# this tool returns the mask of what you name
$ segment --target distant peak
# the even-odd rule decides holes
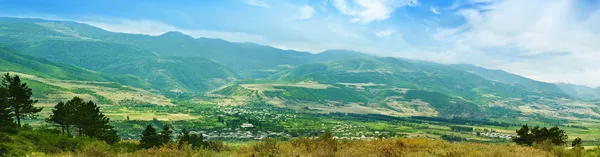
[[[159,36],[166,37],[183,37],[194,38],[192,37],[191,36],[178,31],[171,31],[167,32]]]
[[[351,50],[341,49],[329,49],[331,50],[327,50],[320,53],[359,53],[363,54],[360,52]]]

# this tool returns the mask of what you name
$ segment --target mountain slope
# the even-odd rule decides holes
[[[102,69],[100,71],[108,73],[119,74],[129,74],[134,75],[150,83],[155,88],[168,91],[184,91],[188,92],[195,91],[207,91],[221,86],[237,79],[238,77],[226,67],[209,59],[198,57],[163,57],[161,58],[139,59],[123,63],[115,64]]]
[[[0,44],[5,46],[14,48],[24,53],[34,56],[47,59],[54,62],[71,64],[91,70],[99,70],[110,65],[126,62],[134,59],[145,58],[154,58],[158,56],[151,52],[137,47],[121,44],[101,42],[97,41],[82,41],[60,40],[44,40],[46,41],[30,42],[26,42],[7,44]]]
[[[0,47],[0,71],[9,72],[16,72],[34,75],[39,77],[51,79],[72,80],[99,81],[111,81],[129,84],[133,86],[142,87],[146,85],[143,81],[138,80],[134,77],[122,75],[110,76],[100,73],[65,64],[54,63],[47,60],[27,55],[19,52],[13,49]]]
[[[500,70],[495,70],[487,69],[471,65],[463,64],[459,64],[457,65],[450,65],[454,68],[465,71],[470,72],[490,80],[502,82],[508,84],[521,86],[531,91],[550,94],[565,95],[565,93],[560,88],[555,85],[551,83],[542,82],[534,80],[517,75],[513,74]]]
[[[574,98],[581,99],[587,101],[600,100],[600,87],[593,88],[585,86],[571,84],[561,83],[557,83],[556,86],[557,86],[563,91],[570,96]]]
[[[528,104],[520,100],[533,96],[546,96],[526,89],[522,87],[488,80],[477,75],[450,67],[450,66],[422,61],[406,60],[394,58],[371,58],[306,64],[290,69],[278,79],[270,81],[264,80],[238,82],[236,89],[243,87],[251,91],[245,93],[258,93],[260,99],[285,105],[294,108],[298,106],[308,106],[325,110],[341,110],[353,108],[350,112],[370,112],[401,115],[406,114],[449,116],[469,116],[473,117],[506,116],[509,112],[511,116],[518,115],[518,106]],[[496,103],[501,103],[506,106],[498,107]],[[219,94],[228,93],[221,91],[213,92]],[[501,108],[503,112],[496,112]],[[232,86],[224,89],[233,89]]]
[[[201,57],[210,59],[224,65],[234,73],[235,77],[231,75],[221,75],[220,80],[231,80],[231,78],[268,78],[292,67],[313,62],[346,59],[369,56],[357,52],[341,51],[341,50],[316,54],[281,49],[250,43],[233,43],[218,39],[196,38],[177,32],[168,32],[159,36],[155,36],[109,32],[89,25],[66,21],[55,21],[32,19],[0,18],[0,26],[4,31],[0,35],[0,45],[17,49],[28,54],[60,63],[70,64],[93,70],[102,70],[109,73],[113,71],[104,70],[108,66],[127,64],[142,60],[148,61],[152,60],[171,59],[168,57]],[[188,77],[204,73],[210,74],[216,69],[209,69],[214,67],[223,70],[220,66],[209,66],[204,68],[189,69],[198,71],[183,71],[175,73],[169,79],[155,82],[156,83],[163,82],[153,87],[171,84],[169,88],[158,87],[162,89],[181,88],[186,91],[196,92],[215,87],[223,83],[211,84],[209,80],[203,79],[192,79]],[[164,78],[161,73],[143,73],[131,71],[144,71],[144,69],[126,69],[130,72],[115,71],[119,74],[132,74],[143,79],[154,78]],[[169,65],[181,67],[198,66],[188,61],[177,64],[161,64],[161,69],[173,69],[176,67],[163,67]],[[230,73],[228,69],[219,73]],[[198,87],[202,85],[208,87]],[[182,65],[187,63],[191,65]]]

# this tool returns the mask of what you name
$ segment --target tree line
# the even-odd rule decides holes
[[[512,138],[512,141],[519,145],[526,146],[532,146],[537,144],[541,144],[548,143],[554,145],[564,145],[568,142],[564,141],[569,138],[565,131],[556,126],[549,128],[549,129],[545,127],[541,128],[539,126],[531,127],[527,124],[522,126],[519,130],[516,130],[517,136]],[[583,141],[578,136],[570,145],[575,149],[582,149]]]
[[[194,149],[210,149],[215,151],[219,151],[223,149],[224,145],[220,140],[216,140],[208,141],[204,139],[202,134],[194,134],[184,128],[178,135],[176,141],[173,141],[173,135],[172,137],[173,132],[168,125],[164,125],[160,134],[150,123],[142,133],[142,135],[139,146],[144,149],[157,148],[162,146],[171,144],[175,144],[179,147],[191,146],[193,150]]]

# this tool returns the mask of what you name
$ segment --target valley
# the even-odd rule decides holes
[[[208,139],[220,139],[234,143],[270,138],[289,139],[300,137],[314,137],[329,129],[337,139],[371,139],[397,137],[412,137],[488,143],[508,143],[522,125],[559,126],[567,131],[570,137],[581,137],[587,146],[600,144],[600,103],[594,90],[581,87],[541,82],[498,70],[492,70],[470,65],[452,65],[390,57],[379,57],[348,50],[330,50],[316,54],[282,49],[250,43],[236,43],[217,39],[197,38],[178,32],[170,32],[156,36],[110,32],[88,25],[74,22],[11,18],[0,18],[0,72],[19,75],[33,90],[33,97],[40,101],[34,105],[44,108],[37,119],[27,120],[29,124],[42,126],[54,106],[75,96],[98,103],[121,137],[126,140],[137,140],[146,125],[151,124],[160,127],[167,125],[176,130],[184,129],[205,135]]]

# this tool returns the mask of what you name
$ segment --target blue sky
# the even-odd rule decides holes
[[[316,53],[329,49],[350,49],[381,56],[390,56],[433,61],[443,63],[467,63],[495,69],[500,69],[535,79],[550,82],[565,82],[593,86],[600,86],[600,0],[209,0],[20,0],[0,0],[0,16],[17,17],[27,17],[60,20],[71,20],[89,24],[111,31],[156,35],[169,31],[178,31],[197,37],[221,38],[226,40],[238,42],[253,42],[285,49],[292,49]]]

